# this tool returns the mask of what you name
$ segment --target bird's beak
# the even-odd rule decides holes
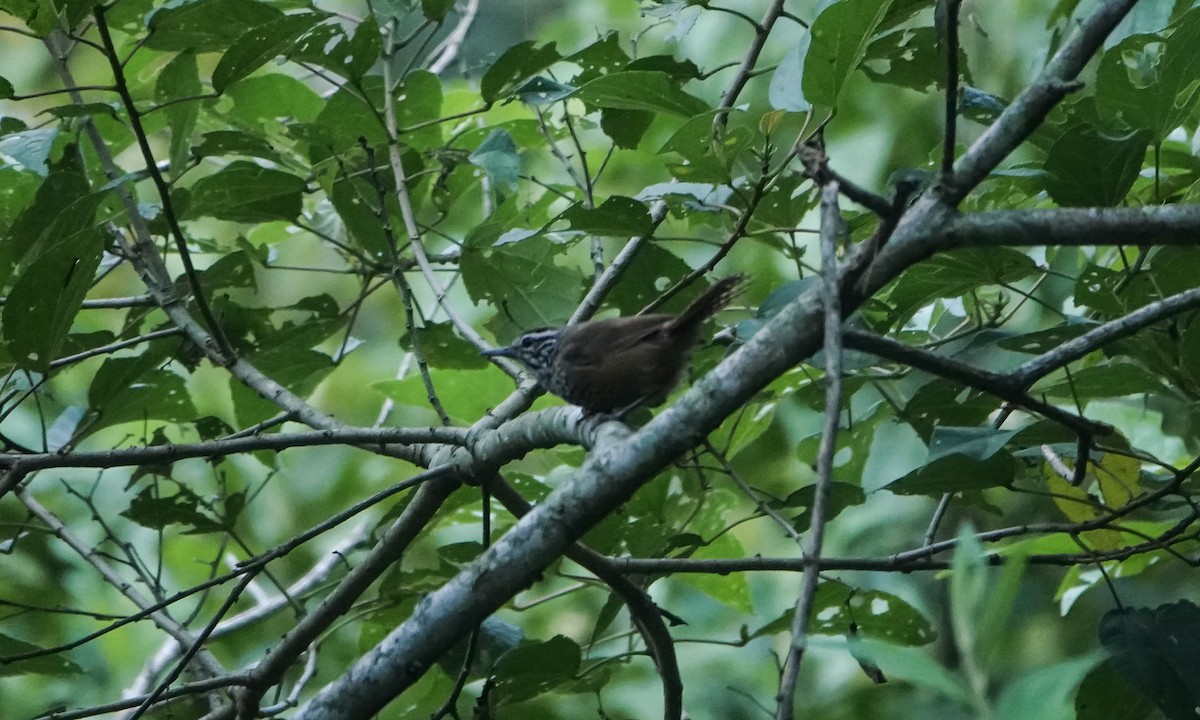
[[[510,347],[501,347],[484,351],[481,354],[486,357],[506,357],[511,358],[515,357]]]

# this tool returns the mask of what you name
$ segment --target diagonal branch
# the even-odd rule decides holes
[[[1043,121],[1052,108],[1080,84],[1073,82],[1115,27],[1136,4],[1138,0],[1106,0],[1093,14],[1078,24],[1073,34],[1062,46],[1039,76],[1010,104],[958,161],[950,178],[944,181],[941,194],[944,202],[954,206],[1019,146]]]

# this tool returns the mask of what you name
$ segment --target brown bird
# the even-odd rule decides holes
[[[592,413],[612,413],[619,416],[639,405],[655,406],[663,402],[677,384],[698,338],[701,326],[739,294],[744,276],[734,275],[718,280],[678,315],[648,314],[585,322],[563,328],[540,329],[524,334],[510,345],[485,352],[486,357],[512,357],[528,367],[545,390]]]

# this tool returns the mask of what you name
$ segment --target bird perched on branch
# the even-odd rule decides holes
[[[544,389],[591,413],[621,415],[640,405],[655,406],[662,403],[677,384],[698,338],[703,323],[729,304],[741,291],[744,275],[734,275],[718,280],[679,314],[647,314],[585,322],[562,328],[541,329],[524,334],[508,346],[484,352],[485,356],[513,358],[528,367]]]

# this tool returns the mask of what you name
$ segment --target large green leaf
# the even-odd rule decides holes
[[[810,632],[821,635],[860,635],[899,645],[922,645],[934,641],[936,634],[931,625],[916,608],[895,595],[887,592],[853,587],[840,582],[823,582],[818,588],[811,611]],[[788,609],[773,621],[750,634],[751,638],[789,631],[794,613],[793,609]]]
[[[514,242],[497,244],[487,228],[481,228],[469,238],[462,257],[463,282],[474,300],[489,302],[501,311],[492,321],[499,342],[508,342],[520,333],[534,328],[561,325],[568,319],[582,293],[583,277],[575,268],[559,264],[555,259],[564,249],[543,237],[535,236]]]
[[[1147,146],[1151,138],[1149,133],[1134,131],[1118,137],[1109,137],[1089,125],[1077,125],[1063,134],[1053,144],[1046,159],[1045,168],[1048,175],[1046,184],[1047,190],[1055,201],[1061,206],[1116,206],[1123,200],[1135,181],[1141,168]]]
[[[192,218],[205,216],[239,222],[260,222],[274,220],[292,220],[300,214],[305,183],[304,179],[278,170],[268,169],[246,161],[236,161],[216,173],[202,178],[191,186],[187,217]]]
[[[68,169],[50,174],[38,187],[31,204],[27,205],[13,220],[7,231],[0,239],[0,287],[5,286],[24,258],[36,256],[42,247],[52,244],[58,238],[69,237],[87,228],[93,219],[100,198],[88,194],[89,188],[86,178],[80,173]]]
[[[242,34],[252,28],[279,18],[283,14],[266,3],[255,0],[171,0],[153,11],[146,19],[150,30],[146,44],[151,49],[172,51],[212,52],[223,50],[232,46]]]
[[[494,692],[492,700],[498,705],[506,705],[536,697],[572,679],[579,670],[582,656],[580,647],[573,641],[560,634],[547,641],[527,643],[510,650],[498,659],[493,672]]]
[[[1117,673],[1109,659],[1093,668],[1083,680],[1075,697],[1076,720],[1146,720],[1154,710],[1154,704],[1132,686],[1124,677]]]
[[[890,7],[892,0],[843,0],[827,5],[810,27],[811,40],[804,58],[801,82],[803,97],[809,104],[829,108],[836,107],[842,90],[849,76],[864,58],[871,39]]]
[[[627,237],[647,235],[653,228],[648,209],[641,203],[628,197],[614,196],[606,199],[598,208],[587,208],[580,205],[573,206],[563,213],[563,218],[569,222],[571,229],[595,235],[601,235]]]
[[[290,48],[303,35],[327,19],[329,15],[310,12],[283,16],[252,28],[243,33],[221,58],[213,72],[212,79],[213,87],[219,94],[233,83],[247,76]]]
[[[360,80],[378,60],[382,45],[380,27],[372,14],[356,27],[352,35],[348,35],[340,24],[332,23],[317,25],[296,39],[284,53],[291,61],[311,63],[353,80]]]
[[[195,53],[185,52],[174,57],[159,76],[155,88],[155,98],[163,107],[170,133],[170,176],[177,179],[189,168],[191,138],[196,126],[200,112],[200,97],[202,89]]]
[[[1172,32],[1164,43],[1159,34],[1134,34],[1104,53],[1097,72],[1096,102],[1101,112],[1110,117],[1116,117],[1129,127],[1150,131],[1150,141],[1157,142],[1178,126],[1194,109],[1200,87],[1200,9],[1192,9],[1171,26]]]
[[[946,493],[963,492],[1010,485],[1014,478],[1015,464],[1011,455],[1001,453],[985,461],[976,460],[965,455],[953,454],[928,463],[886,486],[889,491],[900,494],[940,495]]]
[[[627,71],[597,78],[581,86],[574,96],[593,107],[647,111],[689,118],[702,113],[709,109],[705,102],[681,90],[668,73],[655,71]]]
[[[85,227],[71,231],[67,226],[88,225],[101,197],[89,194],[61,211],[38,241],[36,255],[21,267],[3,309],[3,338],[14,361],[22,368],[42,372],[47,370],[64,342],[85,296],[92,285],[104,246],[103,235],[98,228]],[[57,234],[60,229],[68,231],[63,235]]]
[[[480,82],[480,90],[483,100],[490,104],[502,98],[529,78],[543,70],[561,58],[553,42],[539,47],[536,43],[529,41],[514,46],[501,55],[497,60],[484,74]]]
[[[1119,609],[1110,611],[1101,619],[1098,630],[1101,644],[1112,653],[1111,663],[1118,673],[1155,703],[1167,718],[1174,720],[1193,719],[1200,702],[1200,647],[1190,640],[1200,632],[1200,608],[1187,600],[1181,601],[1151,609]]]
[[[1094,652],[1087,655],[1030,671],[1017,678],[1006,686],[997,700],[994,717],[998,720],[1077,720],[1073,699],[1075,692],[1084,678],[1103,658],[1103,653]]]
[[[44,654],[14,663],[0,663],[0,677],[10,677],[25,674],[35,674],[47,676],[69,676],[83,674],[83,669],[60,653]],[[0,658],[36,653],[46,649],[0,633]]]

